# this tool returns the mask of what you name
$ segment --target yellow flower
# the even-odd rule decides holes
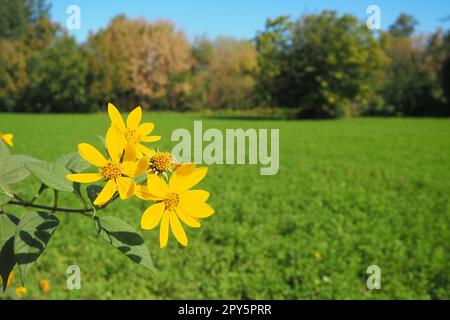
[[[41,291],[45,293],[49,291],[50,289],[50,284],[48,280],[45,280],[43,279],[39,281],[39,286]]]
[[[148,157],[143,157],[136,161],[136,154],[135,149],[128,145],[124,153],[118,142],[119,138],[115,130],[111,127],[106,134],[106,148],[111,160],[107,160],[97,149],[90,145],[85,143],[79,144],[78,149],[79,153],[86,161],[99,168],[98,173],[84,173],[67,175],[67,178],[72,181],[82,183],[91,183],[96,182],[102,179],[106,179],[107,183],[95,200],[93,205],[101,205],[106,203],[112,198],[116,191],[118,191],[121,199],[125,200],[133,196],[135,188],[135,182],[133,178],[145,172],[148,165]]]
[[[19,287],[15,289],[16,294],[19,299],[22,299],[25,295],[27,292],[27,288],[23,287]]]
[[[319,252],[315,252],[314,255],[317,260],[320,260],[322,257],[321,253]]]
[[[12,141],[14,137],[13,134],[9,133],[4,133],[0,131],[0,140],[4,141],[7,144],[12,147],[13,145],[13,141]]]
[[[172,155],[168,152],[157,152],[152,156],[150,158],[149,165],[149,169],[150,173],[159,174],[164,173],[170,170],[175,167],[175,164],[173,160]]]
[[[155,142],[160,140],[161,136],[148,136],[154,130],[154,123],[143,123],[139,125],[142,118],[142,111],[141,107],[135,108],[128,116],[126,126],[117,108],[113,104],[109,103],[108,106],[108,112],[112,123],[112,127],[116,129],[119,133],[120,139],[120,145],[124,148],[128,145],[133,146],[136,150],[138,157],[141,157],[143,154],[151,156],[155,153],[153,150],[141,144],[143,142]]]
[[[162,177],[154,174],[148,174],[148,186],[138,186],[136,189],[136,194],[140,199],[158,201],[144,212],[141,219],[141,229],[153,229],[160,223],[160,248],[166,247],[169,234],[169,225],[177,241],[184,246],[187,246],[188,240],[184,230],[180,222],[180,218],[186,225],[195,228],[201,227],[199,219],[209,217],[214,213],[214,209],[204,202],[209,198],[209,192],[202,190],[189,190],[203,179],[207,172],[207,168],[195,168],[194,164],[180,166],[171,176],[168,185]]]

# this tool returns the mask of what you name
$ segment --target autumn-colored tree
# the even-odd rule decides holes
[[[123,16],[119,16],[112,20],[108,27],[94,35],[90,35],[87,46],[91,75],[91,90],[94,97],[103,104],[107,101],[121,100],[121,105],[132,105],[140,102],[144,107],[155,106],[176,108],[180,97],[190,91],[185,78],[191,68],[193,61],[190,46],[183,32],[176,29],[173,23],[165,21],[159,21],[151,23],[144,19],[131,20]]]
[[[23,46],[19,43],[6,40],[0,40],[0,111],[13,111],[18,100],[21,99],[23,91],[27,84],[28,80],[26,66],[27,68],[27,58]]]
[[[219,38],[211,43],[203,42],[201,47],[197,47],[197,55],[203,51],[204,62],[200,62],[200,67],[196,68],[196,74],[193,80],[193,87],[197,89],[202,87],[202,99],[197,102],[211,109],[226,108],[249,108],[252,104],[254,89],[256,82],[255,76],[258,72],[258,59],[257,52],[253,44],[247,41],[241,41],[230,38]]]

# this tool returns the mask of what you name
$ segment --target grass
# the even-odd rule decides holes
[[[38,280],[50,279],[51,291],[45,295],[49,299],[83,298],[92,299],[247,299],[351,299],[449,299],[450,189],[450,121],[430,119],[362,119],[327,121],[283,121],[210,118],[194,114],[147,113],[145,118],[156,123],[155,133],[164,136],[158,147],[169,150],[171,130],[182,127],[192,130],[194,120],[204,120],[203,127],[228,128],[280,128],[280,172],[274,176],[259,176],[259,167],[250,165],[213,165],[201,186],[212,193],[210,201],[217,213],[205,221],[200,229],[187,229],[190,245],[182,249],[171,235],[167,249],[159,249],[158,230],[141,232],[150,249],[158,272],[152,277],[145,269],[133,264],[97,237],[88,218],[60,213],[61,224],[43,255],[30,271],[27,285],[30,297],[39,298]],[[89,142],[99,145],[95,134],[104,134],[108,124],[107,115],[34,115],[0,114],[1,130],[15,133],[14,153],[23,153],[47,160],[54,160],[61,154],[75,151],[78,142]],[[137,228],[147,203],[135,199],[125,202],[118,202],[98,214],[119,216]],[[73,263],[81,268],[82,290],[66,290],[66,269]],[[378,265],[382,271],[381,290],[367,290],[365,269],[372,264]],[[39,185],[31,179],[19,187],[24,195],[34,193]],[[78,200],[67,197],[67,205],[79,207]],[[11,207],[10,211],[20,216],[24,212]],[[48,192],[40,202],[52,200]]]

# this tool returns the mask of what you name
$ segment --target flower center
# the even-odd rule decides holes
[[[164,204],[166,208],[166,210],[173,210],[179,203],[179,195],[175,193],[169,193],[163,201]]]
[[[141,140],[141,136],[136,130],[132,129],[127,129],[126,133],[125,131],[125,136],[126,140],[134,144],[139,143]]]
[[[150,169],[157,174],[162,173],[167,171],[171,168],[172,164],[172,160],[171,155],[169,152],[157,152],[150,160]]]
[[[122,168],[121,164],[112,162],[113,161],[108,161],[108,162],[105,166],[100,169],[100,174],[109,180],[111,179],[115,179],[121,176],[122,174]]]

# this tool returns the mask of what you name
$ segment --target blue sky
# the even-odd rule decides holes
[[[169,19],[175,22],[179,28],[184,29],[189,38],[193,40],[195,36],[205,34],[212,38],[219,36],[231,36],[239,38],[252,38],[258,30],[263,29],[266,18],[282,15],[289,15],[297,17],[305,13],[317,13],[324,9],[334,9],[341,13],[348,12],[366,21],[366,8],[372,4],[378,5],[381,10],[382,29],[387,29],[390,25],[401,12],[413,14],[420,23],[416,29],[420,32],[428,32],[433,31],[439,26],[450,28],[450,22],[439,21],[450,15],[450,1],[438,0],[390,0],[339,0],[314,0],[308,1],[294,0],[173,0],[53,0],[52,3],[51,17],[65,26],[68,15],[66,11],[67,7],[72,4],[78,5],[81,10],[81,30],[73,30],[69,31],[80,41],[84,41],[87,37],[89,31],[95,31],[106,26],[111,18],[122,13],[132,18],[145,17],[150,20],[161,18]]]

